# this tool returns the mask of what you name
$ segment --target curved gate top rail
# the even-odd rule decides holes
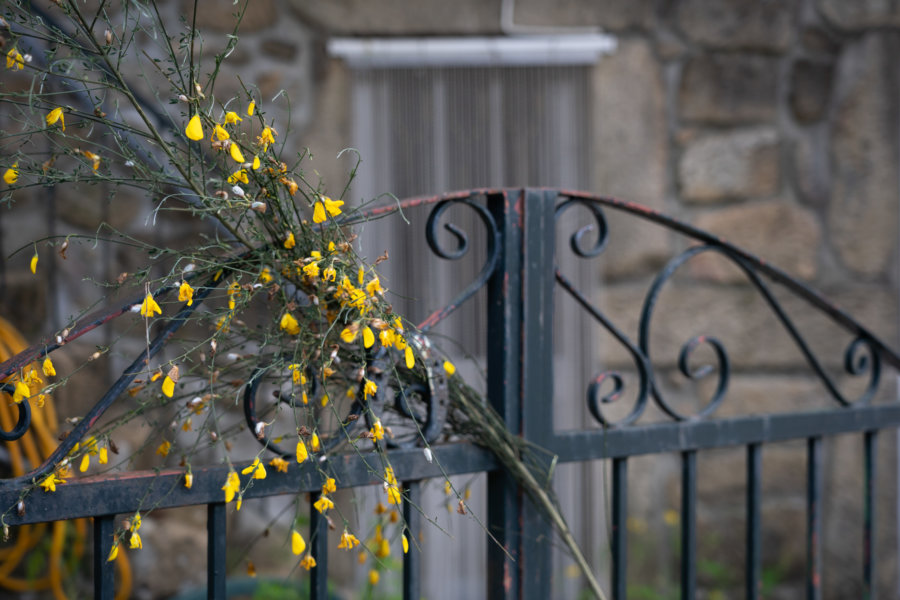
[[[487,252],[479,272],[448,305],[433,312],[419,327],[423,335],[484,287],[487,292],[487,398],[512,432],[554,453],[561,462],[613,458],[613,596],[625,599],[625,520],[627,516],[627,458],[638,454],[680,452],[683,460],[682,530],[683,590],[689,598],[696,575],[696,451],[707,448],[740,445],[748,447],[748,591],[759,578],[759,445],[776,440],[809,439],[810,583],[819,577],[821,513],[815,512],[821,490],[821,437],[837,433],[866,432],[866,473],[874,473],[874,437],[879,429],[900,425],[900,404],[871,404],[880,382],[883,362],[900,369],[900,355],[852,317],[806,285],[768,263],[714,235],[640,205],[577,191],[530,189],[478,189],[404,200],[349,216],[347,225],[420,206],[432,208],[425,227],[428,245],[439,258],[454,260],[467,254],[469,234],[448,220],[448,209],[456,205],[472,211],[484,228]],[[808,414],[753,415],[734,419],[710,419],[728,392],[729,358],[723,343],[701,334],[683,343],[678,365],[683,375],[694,380],[716,372],[715,393],[699,413],[685,416],[667,401],[655,382],[648,335],[658,295],[679,267],[701,253],[717,253],[737,266],[780,322],[837,405],[836,409]],[[170,318],[151,343],[75,427],[46,462],[24,476],[0,482],[0,505],[6,526],[91,515],[97,517],[95,571],[102,590],[112,579],[105,561],[112,516],[141,509],[206,504],[210,507],[210,597],[224,585],[224,508],[221,484],[231,466],[194,467],[192,489],[183,488],[181,469],[105,474],[72,480],[52,494],[35,491],[35,481],[52,470],[90,429],[219,282],[211,279],[200,285],[193,304]],[[413,536],[422,521],[415,513],[421,480],[462,473],[489,471],[488,527],[497,543],[489,544],[489,596],[496,597],[550,597],[550,548],[527,543],[536,536],[553,534],[488,451],[466,443],[435,444],[431,463],[414,443],[390,450],[390,461],[404,487],[404,512]],[[621,331],[614,315],[606,315],[556,267],[557,218],[575,205],[589,210],[591,221],[569,236],[570,250],[584,259],[601,255],[610,239],[605,210],[620,211],[679,233],[696,242],[669,261],[652,282],[645,296],[637,332]],[[603,371],[586,384],[588,409],[602,427],[574,432],[555,432],[552,426],[553,375],[545,360],[553,338],[553,294],[558,284],[630,353],[638,383],[635,404],[627,416],[613,423],[604,413],[603,406],[622,397],[624,377],[616,371]],[[774,282],[824,314],[853,338],[844,352],[844,369],[850,376],[867,377],[864,391],[856,400],[844,396],[770,289]],[[133,309],[140,297],[113,309],[94,313],[0,365],[0,381],[69,342]],[[316,493],[321,483],[317,465],[297,465],[290,472],[255,482],[244,498],[304,492]],[[325,457],[341,488],[378,483],[369,455],[329,454]],[[434,381],[427,391],[429,436],[439,432],[447,393]],[[404,596],[417,599],[419,558],[414,550],[404,557]],[[648,425],[637,422],[651,401],[671,418],[668,422]],[[21,437],[30,422],[28,402],[22,404],[16,429],[0,434],[5,441]],[[690,355],[702,345],[712,349],[716,364],[692,368]],[[256,385],[248,385],[244,401],[250,431],[254,431]],[[866,581],[871,585],[873,518],[866,521]],[[320,571],[326,572],[327,547],[317,541],[313,549]],[[313,597],[325,597],[324,577],[312,576]],[[325,522],[312,510],[312,531],[324,538]],[[867,514],[871,513],[875,475],[866,479]],[[437,234],[441,223],[457,245],[449,249]],[[172,292],[174,284],[154,291],[156,298]]]

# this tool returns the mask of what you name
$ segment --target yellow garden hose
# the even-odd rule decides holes
[[[51,590],[56,600],[67,600],[62,584],[64,576],[62,569],[67,527],[74,527],[74,539],[71,545],[71,551],[78,559],[83,555],[87,524],[83,518],[71,522],[59,521],[51,523],[51,543],[47,561],[46,574],[36,579],[29,579],[13,575],[29,551],[35,550],[46,535],[48,524],[24,525],[16,529],[14,545],[0,549],[0,587],[14,591]],[[37,407],[34,398],[27,401],[32,402],[32,421],[29,430],[18,440],[6,443],[13,476],[19,476],[41,464],[57,447],[58,423],[52,397],[46,397],[43,407]],[[27,345],[20,333],[6,319],[0,318],[0,363],[26,349]],[[121,600],[128,598],[131,590],[131,568],[125,553],[120,551],[116,564],[120,577],[119,589],[115,598]],[[0,426],[9,432],[14,426],[18,416],[17,410],[9,394],[0,393]],[[39,386],[35,385],[31,392],[36,392]]]

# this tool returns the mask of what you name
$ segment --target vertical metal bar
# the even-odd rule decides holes
[[[507,190],[487,197],[488,208],[499,230],[499,254],[496,268],[488,283],[488,398],[510,431],[538,445],[542,445],[553,438],[552,407],[545,399],[552,397],[553,383],[552,370],[548,368],[546,351],[552,344],[552,313],[554,285],[555,207],[556,192],[541,190]],[[492,542],[488,544],[488,596],[492,598],[546,598],[551,596],[553,527],[535,508],[513,479],[500,470],[488,475],[488,512],[489,530],[502,547]]]
[[[761,446],[757,443],[747,445],[747,489],[746,550],[746,600],[756,600],[760,595],[761,572],[761,513],[760,509],[761,487]]]
[[[312,493],[310,497],[310,552],[316,562],[316,566],[310,570],[310,600],[327,600],[328,596],[327,582],[328,576],[327,564],[328,560],[328,549],[327,545],[328,531],[328,520],[314,508],[314,504],[320,498],[321,493]]]
[[[873,430],[865,432],[864,437],[864,520],[863,543],[863,576],[864,592],[863,596],[865,600],[874,600],[876,596],[874,565],[875,540],[874,536],[876,520],[875,508],[876,488],[876,453],[877,431]]]
[[[210,600],[226,598],[226,550],[227,546],[226,533],[227,526],[226,513],[226,504],[221,502],[207,504],[207,570],[208,574],[207,591],[207,596]]]
[[[520,401],[523,437],[539,446],[546,446],[554,436],[553,405],[546,400],[553,398],[554,383],[553,362],[548,359],[548,351],[553,345],[553,300],[555,285],[555,202],[559,194],[553,190],[526,189],[524,196],[523,282],[522,315],[522,367]],[[533,503],[530,497],[524,496],[522,504],[522,528],[525,533],[520,570],[522,581],[522,598],[552,598],[552,553],[554,537],[552,524]],[[552,486],[552,481],[547,481],[546,486]]]
[[[94,598],[98,600],[113,600],[115,593],[114,563],[107,560],[112,547],[114,531],[114,515],[94,516],[93,541],[93,564]]]
[[[498,263],[488,283],[487,370],[487,394],[492,406],[505,421],[513,433],[520,434],[518,405],[521,367],[520,355],[521,291],[521,247],[522,233],[518,217],[523,209],[523,193],[504,192],[487,196],[487,205],[500,232]],[[519,597],[519,580],[517,575],[521,532],[519,516],[520,499],[515,481],[503,470],[488,472],[488,529],[496,541],[489,539],[487,546],[488,575],[487,598],[512,600]]]
[[[422,519],[421,504],[421,486],[418,481],[405,482],[406,496],[403,503],[403,515],[407,528],[406,534],[410,547],[403,557],[403,600],[418,600],[421,596],[421,554],[419,548],[419,534],[421,530]]]
[[[822,525],[821,521],[822,477],[822,437],[810,437],[808,441],[807,511],[807,555],[806,578],[807,600],[821,600],[821,541]]]
[[[627,458],[614,458],[612,462],[612,594],[613,600],[627,600],[627,594]]]
[[[682,452],[682,500],[681,515],[682,519],[681,554],[681,600],[694,600],[696,591],[696,450]]]

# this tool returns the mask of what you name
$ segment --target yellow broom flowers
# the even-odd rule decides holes
[[[190,120],[185,130],[185,134],[187,138],[193,141],[198,141],[203,139],[204,135],[202,127],[202,123],[199,115],[195,114]]]

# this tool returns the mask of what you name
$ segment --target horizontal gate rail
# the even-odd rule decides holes
[[[900,426],[900,404],[886,404],[817,412],[764,415],[709,421],[692,421],[627,427],[628,428],[565,433],[555,435],[545,448],[557,455],[560,462],[568,462],[688,451],[803,439],[810,437],[869,431]]]
[[[81,477],[58,486],[54,494],[36,493],[24,496],[24,515],[12,509],[5,517],[8,526],[110,514],[126,514],[141,510],[218,503],[223,499],[222,486],[229,471],[228,465],[210,467],[193,467],[193,486],[189,489],[184,487],[184,469],[164,469],[157,471],[131,471],[126,473]],[[388,456],[399,480],[416,480],[497,470],[499,464],[490,451],[465,443],[432,446],[433,463],[426,462],[421,449],[399,449],[388,452]],[[285,473],[271,472],[267,479],[257,480],[242,493],[245,500],[283,494],[311,493],[322,489],[320,465],[295,465]],[[338,486],[342,488],[381,484],[383,480],[376,477],[378,460],[375,454],[329,456],[328,468],[333,472]],[[23,495],[21,490],[0,490],[0,507],[15,507]],[[246,465],[234,465],[239,470]]]

